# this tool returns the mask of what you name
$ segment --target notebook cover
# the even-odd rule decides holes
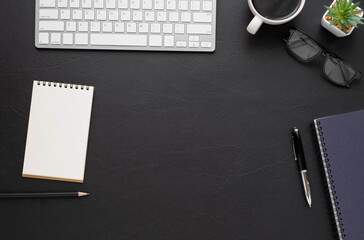
[[[320,146],[322,159],[323,162],[331,199],[332,206],[334,213],[339,236],[339,239],[358,240],[364,239],[364,110],[338,115],[323,118],[315,119],[315,127]]]
[[[69,84],[38,81],[34,81],[29,119],[26,145],[22,177],[75,182],[82,183],[84,179],[84,175],[89,129],[94,87]]]

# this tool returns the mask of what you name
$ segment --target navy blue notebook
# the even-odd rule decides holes
[[[364,240],[364,110],[354,112],[316,119],[315,118],[314,123],[318,140],[329,192],[339,238],[347,240]]]

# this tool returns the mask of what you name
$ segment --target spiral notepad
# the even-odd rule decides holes
[[[44,179],[77,182],[82,183],[84,179],[84,174],[88,139],[92,104],[94,88],[90,86],[38,81],[34,81],[29,119],[23,170],[23,177],[39,178]]]
[[[314,121],[316,133],[319,144],[322,161],[330,198],[330,202],[339,239],[346,239],[351,240],[364,239],[364,229],[363,225],[364,219],[364,110],[360,111],[316,119]]]

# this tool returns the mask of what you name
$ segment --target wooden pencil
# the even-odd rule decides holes
[[[53,198],[72,197],[81,197],[90,195],[89,193],[81,192],[45,192],[43,193],[0,193],[0,198]]]

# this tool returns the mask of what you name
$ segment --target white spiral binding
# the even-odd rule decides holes
[[[341,240],[345,237],[343,225],[342,220],[340,217],[341,213],[339,211],[338,203],[335,190],[333,190],[335,187],[332,180],[333,176],[329,173],[331,173],[329,162],[328,155],[326,152],[325,154],[326,150],[324,139],[324,134],[322,130],[322,127],[318,126],[320,125],[320,121],[318,120],[314,120],[315,129],[319,144],[320,151],[323,165],[326,179],[330,196],[330,200],[335,219],[335,222],[338,234],[339,239]]]
[[[54,87],[65,88],[85,90],[89,90],[90,88],[90,86],[83,85],[71,84],[62,83],[54,82],[43,81],[37,80],[37,85],[42,86]]]

